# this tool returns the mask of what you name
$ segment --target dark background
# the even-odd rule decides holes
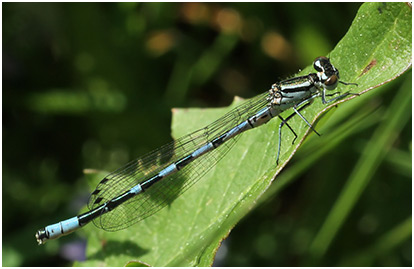
[[[37,229],[77,214],[87,201],[90,189],[83,175],[83,169],[88,168],[110,171],[132,159],[170,141],[171,107],[216,107],[230,104],[234,96],[252,97],[268,89],[275,81],[286,78],[311,63],[316,56],[326,55],[345,34],[357,12],[360,3],[315,4],[311,3],[224,3],[212,4],[190,3],[64,3],[4,3],[3,8],[3,144],[2,174],[3,178],[3,266],[55,266],[70,265],[72,259],[83,259],[82,246],[78,255],[68,255],[66,249],[80,242],[77,234],[37,248],[34,236]],[[291,226],[297,215],[313,213],[302,196],[307,181],[299,180],[252,213],[235,228],[225,243],[226,253],[218,261],[221,266],[303,266],[303,253],[294,248],[293,236],[282,227]],[[411,238],[370,265],[411,266]],[[352,241],[359,239],[350,228],[338,237],[340,241],[318,265],[333,266],[339,261]],[[381,220],[393,217],[384,215],[373,218],[368,213],[368,224],[380,226]],[[410,176],[395,175],[400,178],[400,188],[411,188]],[[399,197],[411,213],[411,195]],[[383,231],[368,230],[368,238],[378,238]],[[376,198],[364,197],[364,203],[375,207]],[[271,226],[276,220],[281,223],[277,230]],[[406,141],[410,141],[411,130],[408,125]],[[315,219],[323,220],[326,215],[315,215]]]

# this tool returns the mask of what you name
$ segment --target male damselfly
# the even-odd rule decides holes
[[[296,114],[316,133],[313,127],[299,111],[305,107],[316,97],[321,97],[322,103],[326,104],[353,94],[348,92],[329,99],[326,98],[340,93],[329,94],[325,91],[333,91],[339,83],[346,85],[358,85],[339,81],[339,73],[327,57],[317,57],[312,65],[318,73],[311,73],[305,76],[295,77],[273,84],[270,90],[249,100],[233,109],[220,118],[209,125],[192,133],[173,141],[150,153],[129,163],[104,177],[92,193],[88,203],[89,211],[80,215],[46,227],[38,231],[35,236],[39,244],[77,230],[91,221],[99,228],[109,231],[114,231],[126,228],[143,219],[152,215],[170,203],[194,184],[220,160],[232,147],[241,133],[264,124],[274,117],[280,117],[278,151],[275,163],[279,162],[281,143],[281,131],[283,126],[287,125],[294,135],[294,141],[298,137],[287,121]],[[290,108],[295,111],[285,119],[279,115]]]

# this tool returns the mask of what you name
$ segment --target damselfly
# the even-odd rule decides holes
[[[289,119],[297,115],[316,133],[313,127],[303,116],[300,112],[303,108],[310,104],[314,98],[321,97],[322,103],[326,104],[353,94],[348,92],[341,95],[337,92],[330,94],[326,93],[335,89],[339,83],[346,85],[358,85],[339,81],[339,73],[327,57],[319,57],[314,60],[313,66],[317,73],[311,73],[305,76],[295,77],[273,84],[269,91],[255,97],[238,106],[217,120],[205,127],[163,146],[156,150],[127,164],[103,178],[91,195],[88,203],[89,211],[80,215],[46,227],[38,231],[35,236],[39,244],[43,244],[48,240],[57,238],[78,229],[92,221],[99,228],[109,231],[114,231],[126,228],[143,219],[152,215],[170,203],[194,184],[226,154],[236,142],[241,133],[267,123],[270,119],[277,117],[281,119],[279,128],[278,152],[275,160],[277,164],[280,156],[282,126],[286,125],[294,134],[294,140],[298,137],[288,123]],[[291,108],[295,111],[288,117],[282,118],[280,114]],[[337,96],[330,99],[326,97]]]

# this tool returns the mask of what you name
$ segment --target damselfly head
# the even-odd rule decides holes
[[[317,75],[319,78],[324,87],[328,90],[332,90],[336,88],[339,81],[339,71],[332,65],[328,57],[321,56],[321,57],[316,58],[313,65],[316,71],[318,71]]]

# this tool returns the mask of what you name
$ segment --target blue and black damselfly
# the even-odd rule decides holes
[[[322,103],[326,104],[353,94],[348,92],[341,94],[337,92],[330,94],[326,93],[335,89],[339,83],[346,85],[358,85],[354,83],[347,83],[339,80],[339,72],[326,57],[319,57],[314,60],[313,67],[318,72],[292,78],[273,84],[270,90],[249,100],[233,109],[217,120],[205,127],[163,146],[144,156],[134,160],[103,178],[91,195],[88,203],[89,211],[78,216],[47,226],[36,233],[36,238],[39,244],[72,232],[92,221],[97,227],[109,231],[114,231],[124,229],[152,215],[167,205],[174,199],[183,193],[193,185],[219,161],[232,147],[236,142],[239,135],[246,131],[262,125],[276,117],[280,118],[278,151],[275,162],[279,161],[282,136],[281,129],[285,124],[293,133],[296,139],[297,135],[288,123],[289,119],[297,115],[316,133],[313,127],[300,112],[316,98],[321,97]],[[280,114],[291,108],[295,111],[288,117],[283,119]],[[330,99],[326,98],[336,95]]]

